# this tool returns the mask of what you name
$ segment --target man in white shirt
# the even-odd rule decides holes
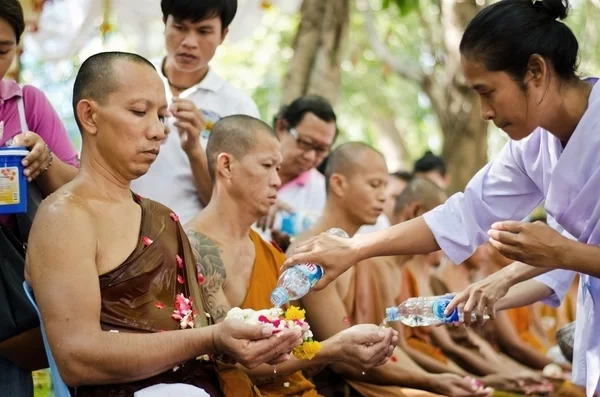
[[[288,105],[283,107],[274,120],[274,126],[281,143],[283,160],[279,173],[282,184],[278,191],[278,203],[274,205],[269,217],[255,226],[263,238],[271,239],[270,229],[281,231],[287,234],[296,235],[309,228],[312,224],[321,214],[325,206],[326,198],[325,178],[317,169],[330,152],[332,146],[337,136],[336,115],[330,103],[324,98],[314,95],[309,95],[298,98]]]
[[[192,219],[210,200],[212,185],[208,172],[205,148],[212,125],[220,118],[236,114],[244,114],[259,118],[259,113],[254,101],[220,77],[209,65],[218,47],[226,37],[229,25],[237,12],[237,0],[202,1],[184,0],[162,0],[161,5],[165,27],[165,36],[167,55],[155,65],[165,84],[171,115],[166,122],[170,132],[162,145],[159,156],[147,174],[132,183],[132,188],[136,193],[162,203],[176,212],[183,223]]]

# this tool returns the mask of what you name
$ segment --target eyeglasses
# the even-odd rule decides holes
[[[315,151],[316,156],[322,156],[328,154],[330,151],[330,146],[316,145],[303,139],[299,137],[298,131],[294,128],[290,128],[289,131],[291,135],[295,140],[297,145],[302,151],[306,152]]]

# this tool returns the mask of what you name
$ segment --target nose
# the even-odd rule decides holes
[[[493,119],[495,115],[493,109],[484,101],[480,101],[480,112],[482,119],[486,120],[487,121],[493,120]]]
[[[377,196],[376,198],[378,202],[382,203],[386,203],[388,200],[388,198],[386,194],[386,186],[380,186],[377,190]]]
[[[157,118],[156,122],[152,123],[152,125],[149,129],[150,137],[148,137],[152,140],[157,140],[161,141],[164,140],[168,132],[166,124],[159,118]]]
[[[304,151],[302,155],[306,161],[313,162],[317,161],[316,160],[317,155],[315,150],[313,149],[309,149],[311,150]]]
[[[196,36],[195,32],[191,31],[186,34],[182,43],[183,46],[187,48],[191,48],[192,49],[197,47],[197,43]]]
[[[276,189],[278,189],[281,185],[282,184],[281,179],[278,172],[275,169],[273,173],[271,176],[271,186],[275,188]]]

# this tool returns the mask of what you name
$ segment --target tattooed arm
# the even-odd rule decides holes
[[[224,320],[231,306],[224,292],[223,286],[227,277],[226,269],[221,256],[221,249],[215,242],[205,235],[189,229],[187,233],[199,271],[204,277],[203,289],[206,297],[206,309],[216,323]],[[299,371],[307,371],[312,375],[317,373],[323,368],[334,361],[335,352],[339,343],[333,340],[323,342],[321,352],[311,360],[299,360],[293,357],[286,362],[278,365],[276,375],[274,371],[274,367],[267,364],[261,365],[251,370],[237,364],[241,369],[248,374],[256,385],[268,384]]]
[[[204,281],[202,285],[206,298],[205,307],[216,324],[224,320],[230,308],[231,308],[223,289],[223,285],[227,276],[226,269],[221,257],[221,251],[217,244],[205,235],[192,230],[187,230],[187,234],[192,248],[198,270],[204,277]]]

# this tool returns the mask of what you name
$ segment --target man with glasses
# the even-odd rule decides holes
[[[271,239],[270,229],[279,231],[289,235],[295,235],[308,228],[321,214],[324,208],[326,199],[325,178],[317,169],[329,153],[337,135],[336,116],[330,103],[320,96],[312,95],[298,98],[288,105],[283,107],[275,117],[274,126],[281,143],[283,160],[279,172],[282,184],[278,192],[278,203],[272,207],[269,216],[259,222],[258,226],[264,238]]]

